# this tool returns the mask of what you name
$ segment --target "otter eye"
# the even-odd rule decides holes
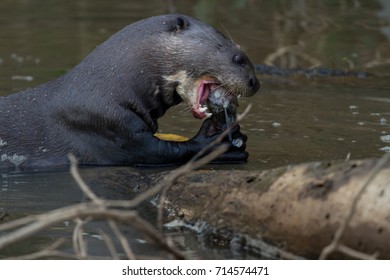
[[[243,56],[241,55],[236,55],[233,57],[233,61],[235,64],[242,65],[245,63],[245,60]]]
[[[177,17],[173,23],[173,24],[170,29],[170,31],[178,31],[186,29],[189,25],[189,23],[185,18],[181,17]]]
[[[185,20],[183,18],[179,17],[176,19],[176,25],[178,29],[184,29],[185,27]]]

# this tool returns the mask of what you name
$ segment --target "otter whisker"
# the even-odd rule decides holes
[[[220,23],[223,28],[228,36],[228,37],[231,41],[231,42],[235,43],[230,33],[227,29],[225,25],[222,23]]]

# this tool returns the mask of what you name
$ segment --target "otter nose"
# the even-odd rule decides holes
[[[260,83],[257,78],[256,76],[252,76],[254,77],[250,77],[249,82],[249,86],[255,94],[256,91],[257,93],[257,91],[260,87]]]

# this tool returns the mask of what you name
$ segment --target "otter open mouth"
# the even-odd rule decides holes
[[[209,96],[212,91],[220,87],[220,84],[216,82],[213,80],[201,80],[197,88],[196,92],[195,103],[191,106],[191,111],[194,117],[197,118],[201,119],[206,116],[207,117],[211,116],[211,113],[207,112],[208,107],[207,106],[207,101]]]
[[[225,88],[217,79],[211,76],[205,76],[195,79],[187,74],[185,71],[179,71],[173,75],[164,77],[168,82],[172,82],[176,85],[175,92],[189,107],[194,117],[200,119],[211,116],[217,110],[213,110],[218,107],[222,101],[226,103],[235,102],[236,98],[241,97],[235,93],[235,91]],[[213,92],[213,104],[214,106],[210,107],[209,97]]]
[[[229,106],[238,106],[238,100],[237,100],[240,96],[233,93],[225,88],[221,86],[221,84],[212,80],[201,80],[197,88],[195,102],[192,106],[191,109],[193,116],[200,119],[204,117],[209,117],[213,114],[225,109]]]

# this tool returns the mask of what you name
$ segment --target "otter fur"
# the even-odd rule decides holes
[[[35,88],[29,89],[0,98],[0,167],[36,167],[65,165],[69,164],[68,153],[74,154],[81,164],[112,165],[145,165],[178,164],[189,160],[201,149],[216,138],[221,133],[210,117],[205,120],[198,134],[187,141],[179,142],[162,140],[154,136],[158,128],[158,119],[171,107],[183,101],[187,104],[194,117],[201,119],[209,115],[205,106],[209,93],[216,88],[221,87],[229,94],[247,96],[253,95],[259,87],[252,63],[237,45],[209,25],[185,15],[170,14],[150,18],[128,25],[99,46],[75,67],[62,76]],[[224,161],[245,161],[248,156],[244,146],[240,149],[232,147],[223,157]],[[234,134],[246,140],[237,127]]]

